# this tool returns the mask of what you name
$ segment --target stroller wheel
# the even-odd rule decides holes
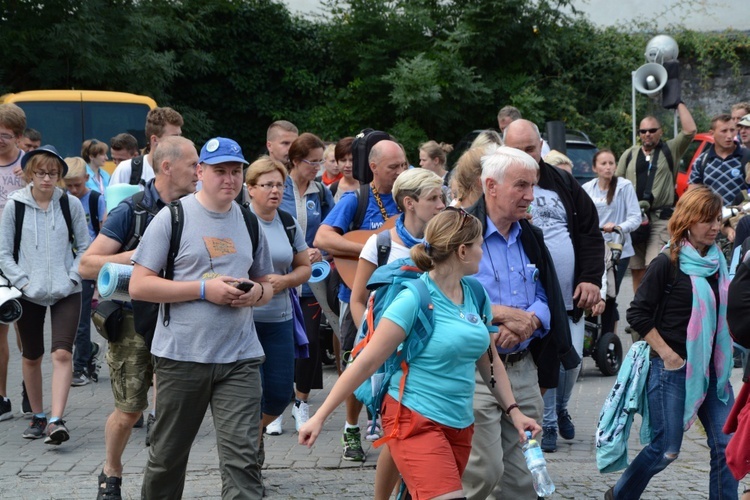
[[[596,363],[603,375],[608,376],[617,375],[622,361],[622,345],[620,340],[614,332],[607,332],[601,337],[597,343],[595,357]]]

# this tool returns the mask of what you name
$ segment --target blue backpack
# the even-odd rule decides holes
[[[434,315],[432,299],[425,283],[419,277],[424,273],[408,258],[402,258],[384,266],[377,267],[367,284],[367,289],[372,291],[368,299],[365,317],[358,331],[350,361],[354,361],[371,340],[384,311],[402,290],[409,289],[419,298],[419,308],[416,321],[410,333],[405,340],[375,373],[358,387],[354,392],[355,397],[366,406],[373,416],[371,433],[375,431],[374,427],[380,415],[383,400],[388,390],[391,377],[401,368],[403,372],[399,390],[399,402],[403,399],[404,388],[410,362],[421,353],[427,344],[434,329]],[[472,295],[471,299],[478,307],[482,322],[486,324],[488,319],[484,316],[486,294],[481,284],[474,277],[464,277],[462,281],[467,285]],[[391,433],[375,442],[376,447],[398,435],[398,422]]]

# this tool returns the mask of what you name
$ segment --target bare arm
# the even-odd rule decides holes
[[[352,318],[359,329],[361,325],[362,319],[366,309],[366,305],[369,294],[366,285],[376,268],[376,265],[364,259],[360,258],[359,260],[351,294],[350,303]]]
[[[650,346],[653,350],[657,352],[664,362],[664,365],[667,370],[674,370],[678,369],[683,365],[684,361],[663,339],[658,332],[656,328],[652,328],[643,338]]]
[[[93,280],[97,279],[100,269],[107,263],[112,263],[129,265],[135,250],[117,253],[122,246],[119,242],[100,233],[91,244],[81,258],[79,268],[79,272],[82,278]]]
[[[697,126],[688,108],[684,103],[680,103],[677,108],[679,118],[681,125],[682,132],[687,135],[694,135],[697,131]]]
[[[368,377],[395,351],[398,346],[406,337],[404,330],[394,323],[386,318],[382,318],[377,329],[377,333],[353,363],[349,365],[335,384],[327,398],[318,410],[299,431],[299,443],[311,447],[322,429],[323,424],[329,415]]]
[[[337,229],[326,224],[320,224],[314,240],[314,246],[322,249],[335,256],[345,256],[356,258],[359,256],[364,245],[359,243],[348,241],[339,233]]]
[[[309,255],[307,251],[302,251],[294,255],[292,266],[292,271],[285,275],[275,274],[268,274],[268,280],[273,288],[274,294],[286,289],[298,286],[308,281],[311,275],[311,265]]]
[[[533,332],[542,326],[541,321],[536,316],[534,312],[529,312],[524,310],[497,304],[492,304],[493,324],[502,324],[512,332],[517,335],[523,340],[529,338]]]

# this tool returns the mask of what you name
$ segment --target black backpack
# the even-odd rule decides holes
[[[141,185],[145,187],[146,183],[142,178],[144,158],[144,155],[139,155],[131,160],[131,172],[129,182],[130,185]]]
[[[22,202],[18,200],[14,200],[15,204],[15,227],[14,240],[13,257],[15,262],[18,263],[23,224],[25,213],[25,209],[26,205]],[[74,257],[76,256],[75,247],[75,238],[72,226],[72,220],[69,203],[68,194],[64,192],[59,201],[60,206],[65,220],[72,252]]]
[[[100,229],[100,221],[99,217],[98,208],[99,201],[101,194],[97,191],[91,189],[89,199],[89,209],[90,221],[96,237],[99,233]]]
[[[369,184],[373,179],[373,175],[369,165],[369,155],[372,148],[376,143],[385,140],[394,140],[391,136],[385,132],[374,130],[370,128],[365,128],[355,138],[352,144],[353,167],[352,172],[354,178],[365,184]]]

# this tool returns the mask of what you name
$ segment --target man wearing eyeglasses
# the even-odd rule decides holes
[[[677,107],[679,119],[682,128],[676,137],[667,141],[661,141],[663,131],[660,123],[656,117],[648,116],[642,119],[638,132],[641,144],[632,147],[624,152],[619,160],[616,176],[629,179],[635,185],[637,197],[649,219],[650,231],[646,242],[634,242],[635,255],[631,257],[629,267],[631,271],[634,291],[638,288],[648,265],[659,253],[669,238],[667,227],[676,200],[675,191],[676,176],[682,157],[689,146],[696,132],[697,128],[690,111],[684,103],[680,102]]]

